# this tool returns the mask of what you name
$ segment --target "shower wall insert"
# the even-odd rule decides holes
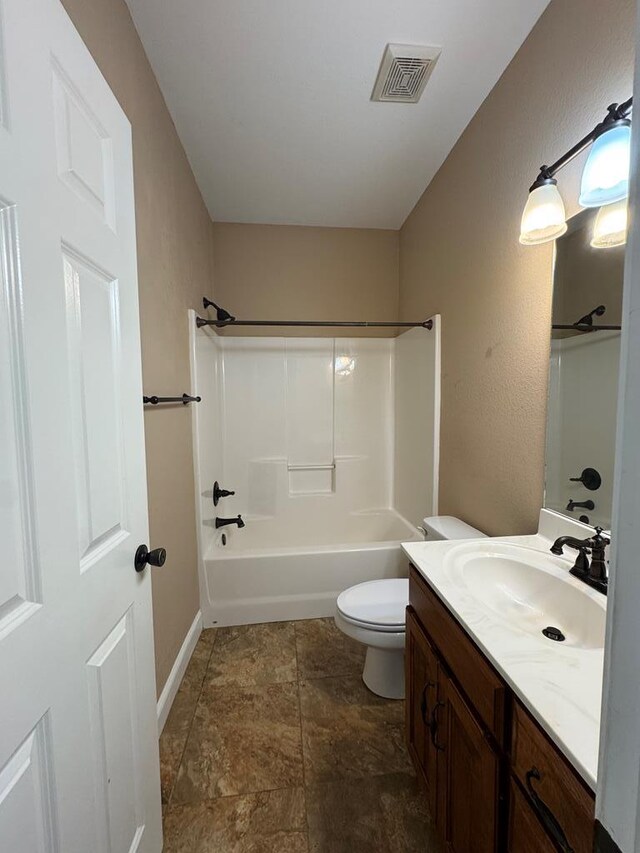
[[[209,326],[217,323],[196,324],[196,312],[190,312],[192,382],[202,396],[202,403],[192,411],[200,568],[201,608],[205,625],[228,625],[332,615],[337,593],[357,582],[407,574],[398,543],[422,537],[417,528],[423,517],[437,511],[440,374],[440,317],[431,318],[426,336],[424,322],[394,338],[343,338],[222,336]],[[216,531],[215,516],[242,516],[245,528],[227,527]],[[220,499],[214,508],[213,487],[217,480],[236,493]]]

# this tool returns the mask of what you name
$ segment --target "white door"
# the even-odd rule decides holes
[[[0,852],[5,853],[115,853],[160,851],[162,844],[149,567],[138,575],[133,562],[137,547],[148,539],[130,126],[58,0],[0,0],[0,519]]]

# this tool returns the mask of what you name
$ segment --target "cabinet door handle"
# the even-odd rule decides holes
[[[535,791],[532,784],[532,780],[541,781],[541,775],[538,769],[534,765],[526,774],[526,783],[527,791],[538,814],[543,824],[562,853],[575,853],[569,844],[561,825],[551,810]]]
[[[427,692],[430,687],[435,687],[436,685],[433,681],[428,681],[424,686],[422,693],[421,702],[420,706],[421,710],[422,719],[425,726],[429,726],[428,718]]]
[[[438,726],[437,714],[439,707],[444,707],[445,703],[442,701],[437,701],[432,711],[429,726],[431,738],[431,741],[436,750],[444,751],[445,747],[439,744],[436,739]]]

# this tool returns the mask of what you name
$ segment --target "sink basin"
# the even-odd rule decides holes
[[[570,575],[568,562],[527,547],[502,543],[488,543],[474,542],[455,548],[446,556],[443,567],[464,585],[477,602],[494,615],[522,630],[539,637],[541,642],[587,649],[601,649],[604,645],[606,610],[604,598]],[[560,641],[545,636],[542,631],[550,627],[559,630],[564,639]]]

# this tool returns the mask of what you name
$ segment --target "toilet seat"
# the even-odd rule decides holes
[[[399,633],[405,631],[406,619],[406,611],[409,595],[409,583],[406,579],[386,579],[361,583],[342,592],[337,598],[337,609],[342,618],[353,625],[372,631]]]

